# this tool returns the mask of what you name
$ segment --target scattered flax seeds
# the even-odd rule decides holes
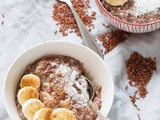
[[[54,7],[53,14],[53,21],[54,19],[57,23],[56,25],[60,27],[58,31],[59,32],[61,32],[63,36],[67,36],[69,32],[70,33],[75,33],[78,35],[76,36],[81,36],[80,32],[77,25],[74,17],[70,9],[66,3],[58,2],[55,5],[54,3],[53,9]],[[90,32],[95,27],[93,23],[93,20],[96,20],[96,12],[92,12],[92,13],[90,16],[87,12],[87,11],[90,7],[89,4],[84,4],[83,0],[71,0],[76,11],[81,19],[85,25],[89,30]],[[89,2],[88,0],[87,2]]]
[[[1,24],[2,26],[4,23],[4,21],[2,21]]]
[[[106,23],[102,23],[103,26],[107,29],[111,26],[104,24]]]
[[[55,32],[55,36],[57,34],[57,30],[55,30],[54,34]]]
[[[110,51],[114,49],[117,45],[123,42],[128,39],[131,35],[132,34],[121,30],[116,30],[112,31],[114,30],[107,32],[99,36],[99,40],[102,42],[105,49],[105,54],[109,53]]]
[[[1,14],[3,18],[5,18],[4,14]]]
[[[3,19],[1,23],[1,26],[5,25],[4,24],[4,18],[5,18],[4,14],[1,14],[1,15]]]
[[[138,118],[138,120],[141,120],[140,116],[141,115],[137,114]]]
[[[140,110],[135,103],[135,102],[141,98],[145,98],[148,93],[147,88],[147,86],[150,81],[153,74],[154,73],[152,72],[157,70],[156,63],[156,58],[153,59],[149,57],[150,58],[146,58],[142,56],[142,55],[137,52],[133,52],[130,57],[126,62],[127,73],[129,82],[129,84],[131,87],[135,87],[137,88],[137,92],[136,90],[133,96],[129,96],[132,102],[137,109]],[[135,97],[138,95],[140,97]]]

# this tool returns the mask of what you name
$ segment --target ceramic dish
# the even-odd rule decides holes
[[[108,22],[114,26],[125,31],[135,33],[145,33],[150,32],[156,30],[160,28],[160,20],[159,20],[155,22],[147,23],[140,24],[136,23],[132,23],[121,20],[109,13],[106,9],[102,4],[100,0],[95,0],[98,7],[101,13],[106,17]]]
[[[74,43],[61,41],[56,41],[54,42],[48,42],[37,45],[33,47],[26,51],[17,58],[10,67],[8,71],[4,85],[4,100],[7,111],[10,117],[14,120],[20,120],[20,118],[17,111],[15,99],[15,95],[17,86],[28,65],[32,63],[38,59],[48,55],[63,55],[72,57],[78,60],[84,64],[84,67],[87,72],[96,84],[102,85],[102,89],[101,93],[102,103],[101,111],[104,115],[108,114],[111,108],[113,100],[114,94],[114,87],[112,78],[108,69],[108,68],[103,60],[94,52],[85,46]]]

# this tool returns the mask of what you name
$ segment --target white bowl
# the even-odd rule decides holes
[[[104,115],[108,114],[112,105],[114,94],[114,86],[113,81],[107,66],[106,65],[102,59],[94,52],[88,48],[82,45],[74,43],[61,41],[56,41],[52,42],[48,42],[37,45],[33,47],[26,51],[16,59],[10,67],[8,71],[4,85],[4,99],[6,108],[9,115],[13,120],[20,120],[20,118],[18,114],[15,102],[15,95],[17,86],[19,81],[21,77],[24,73],[27,66],[32,63],[36,60],[44,56],[51,55],[63,55],[70,56],[77,59],[83,63],[85,68],[93,79],[95,83],[102,85],[102,94],[101,92],[102,98],[102,104],[101,111]]]

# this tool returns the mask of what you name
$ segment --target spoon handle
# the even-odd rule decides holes
[[[70,0],[68,0],[66,1],[70,8],[75,18],[81,34],[83,40],[85,45],[91,49],[95,52],[101,57],[103,58],[103,56],[96,42],[95,41],[94,37],[90,34],[86,27],[83,23],[81,19],[79,17],[72,4]]]
[[[97,114],[100,120],[110,120],[104,116],[99,110],[93,103],[90,99],[89,104],[91,107]]]

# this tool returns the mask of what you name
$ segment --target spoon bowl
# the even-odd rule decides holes
[[[72,4],[71,0],[58,0],[61,2],[67,3],[67,4],[70,8],[73,14],[76,21],[78,27],[80,31],[83,41],[85,45],[86,46],[93,50],[95,52],[102,58],[103,58],[103,57],[102,53],[97,44],[95,39],[94,38],[90,33],[86,27],[83,22],[80,18],[76,11],[75,10]],[[84,1],[85,3],[85,0]]]
[[[93,100],[93,98],[95,94],[95,88],[91,81],[87,78],[85,77],[87,81],[88,85],[89,98],[89,100]]]
[[[110,120],[104,116],[94,104],[92,101],[95,93],[95,88],[91,81],[87,78],[85,77],[87,81],[88,85],[89,99],[88,103],[91,107],[97,114],[100,119],[101,120]]]

